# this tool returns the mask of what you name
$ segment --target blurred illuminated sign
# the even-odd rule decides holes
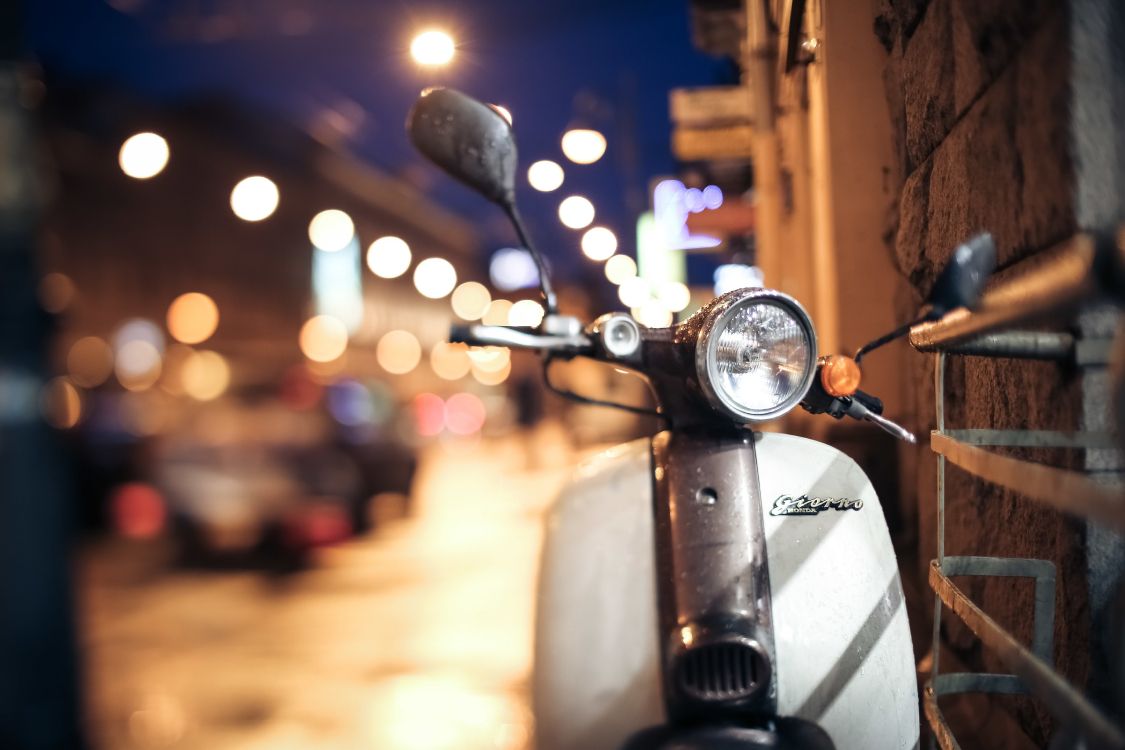
[[[502,248],[494,253],[490,262],[490,277],[493,284],[502,291],[513,291],[537,286],[539,282],[538,270],[530,254],[527,250],[519,248]]]
[[[637,260],[638,276],[654,285],[661,282],[672,281],[683,282],[686,278],[686,259],[683,253],[672,250],[664,243],[664,238],[659,231],[653,212],[646,212],[637,219]]]
[[[330,315],[342,321],[349,333],[354,333],[359,327],[363,319],[363,304],[360,244],[354,235],[350,242],[340,250],[329,252],[313,247],[313,259],[312,278],[315,312],[319,315]]]
[[[714,292],[717,297],[734,290],[749,287],[764,287],[764,276],[760,267],[741,264],[725,264],[719,266],[714,273]]]
[[[720,239],[711,236],[692,234],[687,225],[687,219],[690,214],[718,208],[723,204],[723,194],[718,186],[710,185],[703,189],[687,188],[680,180],[666,179],[656,184],[653,195],[653,214],[659,239],[665,248],[673,250],[708,248],[720,245]]]

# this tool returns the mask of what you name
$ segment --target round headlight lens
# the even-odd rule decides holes
[[[707,337],[704,346],[706,371],[701,373],[705,386],[733,416],[753,421],[772,419],[792,409],[808,391],[815,367],[815,339],[809,319],[796,303],[783,295],[760,292],[731,304],[704,332]]]

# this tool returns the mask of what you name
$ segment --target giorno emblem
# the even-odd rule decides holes
[[[826,510],[860,510],[863,506],[863,501],[859,499],[821,497],[811,497],[803,495],[797,497],[782,495],[774,503],[769,514],[774,516],[789,515],[814,515]]]

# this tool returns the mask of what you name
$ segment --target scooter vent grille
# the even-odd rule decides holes
[[[710,702],[738,700],[750,697],[758,690],[760,676],[764,671],[759,663],[761,656],[758,651],[748,644],[739,642],[728,642],[703,645],[690,649],[681,655],[678,673],[680,686],[687,695],[697,700]]]

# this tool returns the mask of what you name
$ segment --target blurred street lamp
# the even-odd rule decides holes
[[[379,341],[376,348],[376,358],[379,365],[388,372],[394,374],[405,374],[411,372],[419,363],[421,356],[421,347],[416,337],[408,331],[402,330],[392,330],[385,334]]]
[[[529,166],[527,174],[529,182],[533,188],[541,192],[552,192],[561,186],[564,180],[564,172],[561,166],[552,160],[539,160]]]
[[[455,51],[454,41],[450,35],[440,30],[429,30],[416,35],[410,45],[410,51],[413,58],[418,64],[426,66],[442,66],[448,64],[453,58]]]
[[[204,401],[214,400],[225,392],[230,382],[230,369],[224,357],[214,351],[200,351],[192,353],[184,363],[181,373],[181,384],[185,393],[195,400]]]
[[[399,277],[408,270],[412,259],[412,255],[408,244],[400,238],[393,236],[385,236],[374,241],[369,247],[366,258],[367,266],[376,276],[389,279]]]
[[[469,374],[472,364],[467,352],[467,348],[462,344],[454,344],[446,342],[438,342],[431,351],[430,361],[432,369],[441,378],[447,380],[457,380]]]
[[[474,281],[468,281],[457,287],[452,296],[451,303],[454,313],[463,319],[471,321],[480,319],[489,308],[491,301],[491,295],[486,286]]]
[[[314,216],[309,225],[308,232],[311,243],[321,250],[328,252],[336,252],[346,247],[351,241],[355,234],[354,224],[350,216],[343,211],[336,209],[329,209],[320,212]]]
[[[595,215],[595,209],[593,205],[587,198],[580,196],[570,196],[562,201],[559,206],[558,213],[561,222],[566,226],[573,229],[582,229],[588,226],[593,222]]]
[[[679,312],[687,308],[691,300],[691,293],[688,287],[681,282],[675,281],[662,282],[657,288],[656,296],[660,303],[671,312]]]
[[[448,261],[442,258],[435,257],[422,260],[415,269],[413,278],[415,286],[419,293],[426,297],[433,299],[440,299],[450,294],[456,285],[457,279],[456,270]]]
[[[158,134],[150,132],[144,132],[133,135],[122,144],[119,153],[119,164],[122,170],[126,175],[136,179],[148,179],[160,173],[165,167],[169,159],[170,153],[166,140]]]
[[[630,256],[617,254],[612,257],[606,262],[605,269],[605,274],[608,280],[616,285],[620,285],[629,279],[637,276],[637,264]]]
[[[238,182],[232,190],[230,198],[230,203],[232,210],[238,218],[251,222],[257,222],[265,219],[273,214],[279,203],[279,192],[275,182],[263,176],[250,176]]]
[[[584,254],[593,261],[604,261],[612,257],[617,250],[618,244],[616,235],[608,228],[599,226],[591,228],[585,232],[581,240],[581,246]]]
[[[545,313],[544,308],[538,303],[533,300],[526,299],[515,302],[508,313],[508,325],[536,327],[541,323]]]
[[[605,153],[607,145],[606,138],[599,131],[583,128],[574,128],[563,134],[561,141],[561,147],[566,157],[575,163],[585,165],[597,162]]]
[[[343,355],[347,347],[348,337],[347,329],[343,322],[338,319],[328,315],[319,315],[310,319],[303,325],[299,335],[299,343],[302,353],[310,360],[314,362],[325,363],[334,361]]]
[[[217,305],[208,295],[197,292],[190,292],[181,295],[174,300],[169,307],[166,320],[169,331],[173,338],[185,344],[198,344],[209,338],[215,331],[219,322],[219,313]]]

